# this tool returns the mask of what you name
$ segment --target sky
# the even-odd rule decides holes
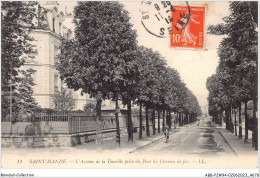
[[[130,21],[133,25],[133,29],[137,30],[138,39],[138,44],[152,49],[159,52],[164,57],[167,62],[167,65],[171,67],[176,69],[180,74],[182,80],[186,85],[194,94],[196,96],[201,107],[203,107],[208,104],[207,100],[208,92],[206,88],[206,81],[208,77],[215,73],[218,64],[219,58],[217,54],[217,49],[223,37],[224,36],[217,36],[206,34],[205,39],[205,50],[183,49],[178,49],[170,47],[170,37],[163,38],[159,38],[148,33],[141,23],[142,14],[141,13],[141,9],[143,9],[143,5],[141,5],[141,1],[135,1],[133,2],[122,2],[129,13]],[[189,6],[206,6],[205,31],[208,25],[214,25],[222,22],[222,18],[229,15],[228,2],[201,2],[189,1]],[[60,6],[63,7],[67,6],[68,12],[73,11],[73,8],[76,4],[76,2],[63,2],[59,1]],[[178,5],[178,2],[172,1],[172,5]],[[156,28],[156,24],[151,24],[154,28]],[[182,1],[180,5],[185,5]]]

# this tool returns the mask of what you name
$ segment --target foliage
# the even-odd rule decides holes
[[[92,103],[88,103],[84,105],[84,110],[86,114],[87,112],[87,115],[94,115],[95,111],[95,109],[96,109],[94,104]]]
[[[136,33],[129,22],[128,12],[123,9],[123,5],[118,2],[79,2],[74,11],[75,35],[75,39],[71,40],[62,40],[61,51],[56,64],[56,68],[60,73],[61,77],[70,89],[81,90],[97,100],[96,108],[97,116],[101,115],[101,100],[108,99],[116,100],[121,99],[123,104],[128,106],[128,133],[131,133],[131,106],[132,102],[144,105],[146,107],[152,109],[167,110],[168,112],[183,112],[196,116],[202,114],[196,98],[187,88],[181,80],[179,73],[175,70],[166,66],[166,62],[159,52],[156,52],[151,49],[141,46],[137,46]],[[89,109],[93,109],[92,105]]]
[[[215,75],[208,78],[207,85],[209,92],[209,113],[212,114],[224,109],[231,105],[236,106],[237,103],[252,99],[257,97],[257,28],[257,2],[244,2],[230,2],[230,9],[231,13],[230,16],[223,18],[224,23],[213,26],[209,26],[208,31],[210,34],[221,35],[228,35],[221,42],[218,50],[218,54],[220,58],[220,62]]]
[[[34,27],[33,20],[36,16],[36,8],[37,2],[26,1],[2,1],[1,4],[1,73],[1,90],[3,94],[2,97],[2,117],[9,117],[12,112],[12,118],[20,119],[24,120],[31,116],[31,114],[34,110],[38,108],[37,104],[32,96],[33,92],[32,87],[34,84],[30,74],[35,71],[31,70],[25,71],[18,69],[23,65],[25,60],[32,57],[29,53],[34,52],[33,47],[30,43],[33,39],[29,37],[29,33]],[[12,110],[9,109],[12,104]]]
[[[63,41],[61,48],[61,54],[58,61],[57,68],[68,87],[76,90],[81,89],[85,93],[90,94],[90,97],[94,97],[100,99],[112,98],[115,90],[119,90],[118,86],[126,86],[127,79],[124,77],[131,69],[132,53],[136,43],[136,35],[135,31],[131,30],[128,13],[124,10],[122,5],[117,2],[79,2],[74,11],[75,15],[74,20],[76,24],[75,35],[75,40],[71,41]]]
[[[33,22],[33,18],[36,17],[36,8],[37,2],[29,1],[2,1],[1,4],[1,65],[1,83],[2,91],[6,92],[10,90],[10,83],[14,83],[18,81],[17,75],[18,77],[18,69],[24,62],[26,58],[31,57],[27,55],[33,51],[33,47],[30,43],[33,39],[29,37],[30,30],[34,27]]]
[[[135,64],[137,43],[136,40],[136,32],[131,28],[132,24],[129,23],[130,17],[128,16],[128,12],[123,9],[123,5],[118,2],[78,2],[78,3],[74,10],[75,36],[75,40],[68,41],[63,40],[61,47],[61,53],[58,58],[57,66],[57,70],[59,70],[62,78],[69,88],[76,90],[81,89],[83,93],[88,93],[92,97],[96,98],[97,102],[96,107],[97,116],[101,121],[101,103],[103,99],[113,99],[117,101],[119,97],[127,100],[128,108],[131,103],[131,92],[129,89],[134,82],[136,69]],[[130,119],[127,123],[131,123]],[[132,133],[130,129],[128,133]]]
[[[157,52],[151,50],[142,46],[139,49],[141,54],[138,62],[138,73],[135,90],[137,103],[143,103],[147,107],[151,108],[155,108],[155,107],[159,110],[168,110],[178,112],[186,112],[190,114],[201,115],[201,110],[197,100],[195,96],[186,88],[184,83],[181,80],[179,73],[175,69],[168,67],[166,67],[166,63],[163,57]]]
[[[58,111],[71,111],[75,106],[75,102],[72,95],[72,91],[70,90],[68,90],[64,88],[62,88],[61,92],[57,92],[54,94],[54,98],[55,110]]]
[[[10,112],[12,112],[12,120],[23,120],[23,121],[27,120],[32,117],[32,114],[39,109],[39,107],[37,103],[33,97],[33,91],[32,86],[34,86],[33,78],[30,76],[36,71],[32,69],[29,69],[25,71],[23,70],[18,70],[18,72],[19,76],[17,76],[18,82],[14,84],[13,84],[16,89],[11,92],[11,95],[7,96],[4,96],[3,100],[2,111],[3,117],[5,116],[10,117]],[[12,111],[10,111],[10,103],[12,106]],[[9,102],[12,101],[12,103]]]

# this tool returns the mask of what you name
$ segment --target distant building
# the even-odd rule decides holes
[[[201,107],[202,113],[203,118],[204,117],[208,117],[209,116],[208,113],[208,105],[203,106]]]

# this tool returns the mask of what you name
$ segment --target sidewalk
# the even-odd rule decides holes
[[[254,147],[252,147],[252,143],[251,141],[245,142],[244,139],[240,138],[237,137],[239,136],[236,136],[229,131],[222,127],[216,127],[216,129],[228,143],[233,150],[237,155],[241,155],[250,154],[250,155],[255,154],[257,157],[258,151],[255,151]]]
[[[142,139],[139,139],[139,132],[134,133],[133,143],[129,142],[128,141],[128,134],[120,135],[120,148],[117,150],[120,152],[124,154],[127,154],[132,153],[136,151],[159,141],[165,139],[164,133],[161,131],[159,134],[157,129],[156,131],[156,135],[153,135],[153,131],[154,130],[150,129],[150,137],[147,137],[146,134],[146,130],[143,130],[142,135]],[[116,146],[116,138],[114,137],[112,138],[105,139],[103,140],[102,149],[104,151],[109,150],[113,150],[117,149]],[[171,132],[170,130],[170,135],[175,133],[176,132],[180,131],[178,130],[184,127],[190,127],[197,123],[195,122],[193,122],[180,127],[176,127],[174,130],[173,126]],[[92,149],[96,149],[96,145],[95,142],[91,142],[84,145],[85,148]]]
[[[116,139],[115,137],[104,139],[102,145],[100,146],[100,150],[105,151],[117,150],[119,154],[125,154],[132,153],[144,147],[152,144],[156,142],[164,139],[164,134],[161,130],[161,133],[158,133],[158,130],[156,130],[156,135],[153,135],[153,130],[150,130],[150,137],[147,137],[146,134],[146,130],[143,130],[142,137],[142,139],[139,139],[139,132],[134,133],[133,136],[133,142],[128,142],[128,135],[126,134],[121,134],[120,137],[120,147],[119,149],[117,148]],[[73,147],[76,148],[81,149],[81,147],[88,150],[93,150],[93,151],[97,149],[97,146],[95,142],[91,142],[87,143],[84,143],[81,145]],[[178,131],[178,127],[177,129],[171,129],[173,130],[169,133],[172,134]]]
[[[142,139],[139,139],[139,132],[133,133],[134,139],[133,137],[133,142],[128,142],[128,134],[120,134],[120,148],[117,148],[116,137],[112,137],[103,139],[103,143],[101,145],[97,145],[96,142],[89,142],[78,145],[71,147],[50,147],[46,148],[46,147],[33,148],[29,148],[30,151],[28,153],[28,148],[3,148],[2,151],[7,155],[26,155],[31,157],[35,157],[39,155],[43,156],[52,156],[54,157],[58,155],[60,156],[64,155],[69,156],[73,155],[77,152],[77,155],[91,155],[100,154],[107,155],[111,154],[116,155],[126,155],[134,152],[147,146],[158,142],[164,140],[164,134],[162,131],[159,134],[157,129],[155,133],[157,134],[153,135],[153,131],[154,130],[150,129],[150,137],[146,137],[146,130],[143,130]],[[193,124],[187,124],[187,125],[170,130],[170,136],[184,127],[189,127]]]

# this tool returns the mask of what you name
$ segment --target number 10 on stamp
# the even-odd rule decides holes
[[[205,44],[204,43],[205,22],[205,7],[185,6],[173,6],[175,10],[175,11],[172,15],[172,20],[173,18],[172,24],[171,43],[170,41],[171,47],[193,48],[204,48]]]

